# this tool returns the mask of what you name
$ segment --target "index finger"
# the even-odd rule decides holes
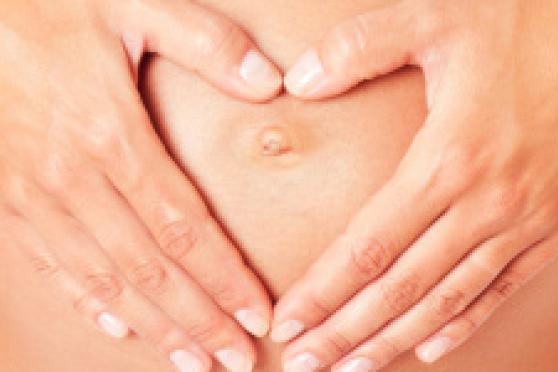
[[[252,101],[265,101],[275,96],[282,87],[282,75],[275,65],[266,57],[240,27],[224,16],[190,0],[166,0],[162,1],[119,1],[111,18],[119,32],[123,33],[123,40],[133,62],[137,64],[144,51],[157,53],[187,69],[197,73],[215,86],[236,97]]]
[[[322,40],[308,49],[288,71],[285,76],[285,87],[293,95],[307,99],[320,99],[339,94],[365,80],[389,73],[407,64],[416,64],[419,55],[431,40],[440,24],[431,14],[424,14],[426,6],[423,2],[409,1],[401,1],[393,4],[358,15],[343,22],[328,32]]]

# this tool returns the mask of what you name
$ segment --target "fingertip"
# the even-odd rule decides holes
[[[308,352],[304,352],[302,353],[286,359],[283,364],[283,370],[286,372],[300,372],[304,371],[307,372],[314,372],[322,369],[324,366],[322,362],[315,354]]]
[[[205,357],[202,358],[200,354],[181,349],[173,351],[169,354],[169,358],[177,370],[181,372],[207,372],[211,370],[211,361],[209,358]]]
[[[292,66],[286,74],[284,82],[286,90],[292,95],[300,97],[305,97],[309,96],[323,84],[326,76],[322,61],[315,49],[310,49],[300,56],[296,63]]]
[[[287,72],[284,79],[284,85],[287,92],[292,95],[303,99],[312,100],[327,98],[342,93],[359,82],[354,81],[349,78],[349,74],[345,77],[333,72],[331,68],[327,68],[323,59],[314,47],[302,54],[292,67]]]
[[[418,359],[425,363],[431,364],[440,359],[444,355],[449,352],[453,345],[453,341],[449,337],[443,336],[436,336],[418,345],[415,349],[415,353]]]
[[[332,368],[332,372],[374,372],[379,370],[379,365],[371,359],[367,357],[361,357],[357,357],[349,360],[345,362],[340,363],[333,367]]]
[[[252,45],[242,56],[237,63],[231,65],[228,63],[224,66],[217,68],[208,68],[199,70],[201,74],[215,86],[232,97],[250,102],[259,103],[266,102],[277,96],[283,89],[283,76],[279,69],[266,57]]]
[[[234,315],[239,324],[248,332],[254,336],[260,338],[265,336],[269,331],[270,327],[270,323],[269,318],[267,320],[255,310],[247,309],[242,309],[237,311]]]
[[[271,98],[279,93],[283,86],[283,79],[282,75],[276,66],[260,52],[254,48],[250,48],[245,54],[240,64],[238,71],[240,77],[255,100],[263,100]]]
[[[244,285],[236,288],[237,292],[241,294],[240,298],[230,307],[232,314],[240,326],[250,334],[255,337],[260,338],[266,336],[269,332],[271,327],[273,316],[273,307],[271,299],[263,284],[252,270],[248,266],[243,266],[242,276],[245,277],[243,281]]]
[[[296,284],[278,301],[273,310],[273,319],[270,334],[270,339],[276,343],[285,343],[289,342],[300,335],[306,330],[308,325],[307,318],[300,315],[309,315],[304,306],[304,302],[300,303],[296,298],[306,298],[304,293],[301,289],[300,283]]]
[[[253,370],[255,364],[255,360],[247,355],[234,349],[221,349],[214,353],[215,358],[230,372],[249,372]]]
[[[107,312],[102,312],[97,318],[97,322],[101,329],[108,335],[114,338],[120,339],[124,339],[129,335],[130,331],[129,327],[121,320],[116,316]]]

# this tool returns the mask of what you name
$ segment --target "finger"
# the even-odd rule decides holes
[[[390,72],[407,64],[415,63],[421,51],[433,37],[440,22],[432,16],[425,17],[420,5],[413,1],[402,1],[395,4],[357,16],[342,23],[326,34],[322,40],[303,54],[291,69],[285,74],[285,87],[291,94],[305,98],[316,99],[338,94],[366,79],[370,79]]]
[[[157,242],[163,252],[187,271],[194,280],[229,314],[233,315],[251,333],[261,337],[268,331],[271,315],[271,304],[265,289],[253,272],[244,264],[243,259],[208,211],[198,192],[169,155],[151,125],[131,80],[124,84],[127,88],[118,101],[127,103],[115,107],[114,103],[106,103],[109,108],[102,115],[104,119],[91,124],[91,128],[82,135],[76,133],[77,139],[135,211]],[[53,158],[46,175],[47,181],[60,193],[65,193],[72,183],[80,165],[69,156]],[[216,261],[220,266],[220,270],[215,270]],[[40,169],[38,174],[43,174],[46,170]],[[237,280],[231,281],[231,276]]]
[[[306,355],[311,352],[321,365],[328,365],[336,361],[377,331],[391,320],[399,316],[421,299],[435,283],[439,282],[472,248],[502,229],[508,221],[498,216],[487,222],[485,210],[480,207],[477,199],[462,198],[432,225],[416,242],[411,245],[381,277],[367,286],[339,309],[321,325],[302,336],[288,347],[285,352],[286,364],[295,364],[298,355]],[[470,220],[471,212],[477,212],[482,218]],[[486,203],[485,209],[490,209]]]
[[[179,370],[210,371],[211,361],[203,350],[190,339],[175,323],[130,286],[118,273],[102,253],[94,241],[79,228],[79,223],[58,209],[35,190],[26,193],[34,206],[34,210],[26,209],[25,217],[30,223],[24,223],[22,219],[16,222],[14,231],[19,231],[18,241],[25,245],[35,267],[45,276],[51,279],[70,295],[75,310],[84,317],[94,322],[109,335],[118,338],[126,337],[129,331],[128,325],[136,333],[149,342],[160,352],[168,357]],[[55,256],[48,247],[57,247]]]
[[[490,317],[512,294],[553,261],[558,255],[558,235],[545,240],[524,252],[508,266],[496,281],[488,287],[482,295],[468,308],[440,330],[416,347],[415,351],[418,357],[425,362],[433,362],[462,344],[470,338],[483,323],[487,321]]]
[[[106,254],[119,268],[130,283],[179,324],[185,332],[207,351],[216,356],[230,371],[243,371],[251,368],[255,360],[255,354],[250,340],[239,326],[229,317],[205,294],[203,290],[169,260],[163,257],[149,233],[126,204],[105,179],[99,175],[89,175],[86,180],[77,180],[73,187],[66,192],[66,199],[71,211],[87,228],[101,245]],[[81,195],[89,195],[88,204],[83,206]],[[117,226],[113,221],[119,221]]]
[[[401,164],[397,172],[387,184],[369,200],[349,225],[345,232],[310,268],[303,278],[296,282],[279,301],[275,308],[273,324],[272,339],[278,342],[285,342],[295,337],[303,331],[316,325],[331,314],[363,287],[382,273],[419,236],[428,228],[469,185],[473,179],[472,175],[475,171],[473,156],[457,147],[439,157],[432,157],[431,146],[425,145],[419,136]]]
[[[540,235],[534,232],[528,224],[522,223],[512,229],[484,242],[476,248],[417,304],[406,313],[389,324],[383,329],[350,353],[334,366],[333,370],[340,371],[352,365],[365,364],[374,367],[374,371],[390,363],[395,357],[411,348],[463,310],[467,306],[495,279],[510,261],[522,251],[540,239]]]
[[[158,2],[146,1],[122,1],[120,5],[113,7],[115,11],[111,15],[113,22],[117,20],[126,45],[129,49],[133,61],[139,50],[154,52],[172,60],[189,70],[195,71],[219,88],[236,97],[254,101],[263,101],[275,96],[282,87],[282,76],[276,67],[263,55],[244,31],[230,20],[190,0],[167,0]]]

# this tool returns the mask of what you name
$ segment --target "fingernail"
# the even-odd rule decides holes
[[[235,312],[235,317],[237,320],[248,332],[257,337],[262,337],[266,335],[269,329],[269,323],[264,320],[256,311],[248,309],[242,309]]]
[[[438,336],[424,343],[417,348],[416,353],[420,360],[426,363],[433,363],[446,353],[447,353],[453,344],[450,338],[442,336]]]
[[[282,323],[278,326],[273,329],[271,333],[271,337],[272,341],[279,343],[287,342],[292,339],[298,335],[303,331],[305,327],[303,323],[297,320],[289,320]]]
[[[287,361],[284,366],[284,372],[312,372],[317,370],[321,367],[321,363],[319,359],[314,355],[310,353],[303,353]]]
[[[373,363],[369,358],[360,357],[351,360],[344,364],[338,369],[336,369],[336,372],[371,372],[376,370]]]
[[[129,334],[129,329],[127,325],[114,315],[104,312],[99,315],[97,320],[100,327],[109,335],[116,338],[124,338]]]
[[[176,367],[180,372],[204,372],[204,366],[202,362],[196,357],[191,353],[184,350],[176,350],[170,354],[170,359]]]
[[[246,356],[240,352],[232,349],[223,349],[215,352],[215,358],[228,370],[232,372],[247,372],[252,371],[253,367],[253,362]]]
[[[285,78],[285,85],[290,92],[296,95],[302,95],[311,91],[317,88],[324,77],[324,71],[323,66],[318,54],[315,50],[310,50],[301,56],[297,63],[290,69]]]
[[[270,91],[274,91],[278,89],[282,83],[282,77],[274,67],[258,52],[254,50],[250,50],[246,54],[240,66],[240,76],[249,84],[261,90]]]

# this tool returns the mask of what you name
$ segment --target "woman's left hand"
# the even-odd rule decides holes
[[[371,79],[407,64],[420,66],[425,74],[429,115],[392,178],[366,204],[346,230],[276,305],[272,339],[284,343],[307,331],[288,346],[284,353],[285,371],[310,371],[333,365],[333,371],[357,372],[378,370],[407,349],[414,348],[420,360],[431,363],[469,338],[501,303],[558,255],[558,23],[558,2],[522,0],[471,1],[453,0],[404,1],[357,17],[335,28],[324,40],[305,54],[286,76],[286,87],[292,94],[311,100],[337,95],[365,79]]]

